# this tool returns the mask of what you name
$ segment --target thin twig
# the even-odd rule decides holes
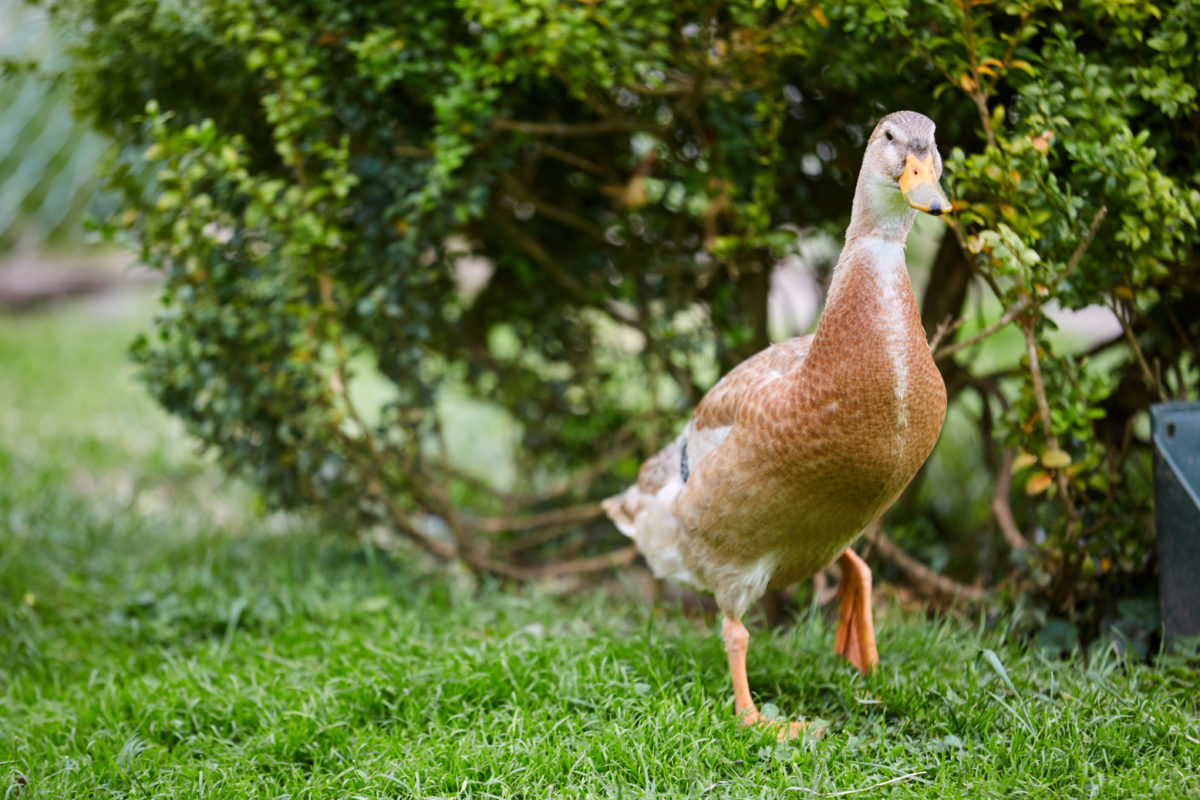
[[[995,134],[992,128],[989,110],[987,104],[991,90],[985,88],[978,67],[972,12],[973,6],[971,0],[967,0],[959,6],[963,12],[963,31],[966,37],[965,46],[972,88],[970,90],[959,81],[955,84],[974,101],[990,149],[996,146]]]
[[[604,514],[599,503],[593,502],[529,515],[522,517],[479,517],[471,520],[473,526],[483,531],[496,532],[531,529],[571,522],[580,522],[596,518]]]
[[[1037,344],[1034,332],[1034,323],[1032,318],[1021,325],[1026,343],[1027,354],[1035,398],[1043,428],[1044,436],[1048,446],[1055,451],[1059,449],[1057,436],[1052,431],[1050,411],[1041,375]]]
[[[383,486],[385,467],[382,455],[368,426],[359,412],[349,393],[350,377],[348,363],[348,353],[339,325],[334,343],[336,359],[334,371],[329,380],[330,389],[340,400],[348,417],[360,431],[359,439],[347,435],[336,421],[332,423],[333,436],[342,443],[345,452],[354,462],[359,460],[361,448],[366,450],[367,463],[358,465],[367,478],[365,482],[367,492],[374,495],[386,508],[394,525],[429,552],[442,558],[451,559],[458,555],[455,547],[430,537],[421,531],[411,518],[395,501]],[[333,294],[333,281],[325,269],[318,273],[318,288],[321,301],[321,314],[331,321],[336,317],[337,307]],[[303,179],[302,165],[297,167]]]
[[[542,154],[563,161],[593,174],[600,175],[605,171],[600,166],[589,160],[548,143],[542,143],[541,148]]]
[[[647,351],[658,358],[682,392],[686,401],[691,402],[699,395],[699,389],[688,373],[673,362],[636,311],[629,306],[609,298],[598,303],[591,298],[586,287],[574,276],[564,270],[539,241],[525,232],[506,215],[496,213],[491,217],[524,252],[545,269],[551,278],[584,305],[601,309],[617,322],[631,327],[643,336]]]
[[[1065,269],[1059,280],[1065,279],[1076,267],[1091,244],[1098,231],[1100,225],[1107,214],[1107,205],[1102,205],[1095,214],[1085,235],[1068,261]]]
[[[633,119],[617,119],[578,123],[561,123],[515,120],[501,118],[493,120],[492,124],[495,130],[568,137],[573,136],[590,136],[624,132],[655,131],[659,127]]]
[[[581,87],[579,96],[588,107],[598,116],[602,118],[608,117],[614,110],[601,99],[597,97],[585,87]],[[557,78],[562,86],[580,85],[578,83],[574,83],[562,68],[560,64],[551,63],[548,70]]]
[[[567,522],[545,527],[536,533],[527,534],[507,546],[500,548],[493,548],[492,553],[510,559],[519,554],[548,543],[569,533],[578,531],[578,525],[574,522]]]
[[[587,235],[601,243],[606,242],[604,231],[592,221],[556,205],[542,201],[512,173],[506,170],[499,170],[498,174],[505,189],[521,200],[532,203],[537,213]]]
[[[947,315],[943,321],[939,324],[929,342],[929,347],[932,352],[936,352],[938,347],[944,339],[952,334],[969,319],[969,315],[965,314],[955,319],[951,315]]]
[[[1005,541],[1013,551],[1021,551],[1028,547],[1028,542],[1016,524],[1009,499],[1012,477],[1012,464],[1016,454],[1009,448],[1004,451],[999,467],[996,472],[996,480],[991,505],[992,511]]]
[[[981,269],[975,264],[974,255],[968,244],[960,226],[956,220],[943,218],[945,223],[954,235],[964,259],[973,273],[985,281],[997,297],[1002,297],[1003,293],[998,284],[990,273]]]
[[[458,554],[454,546],[428,536],[422,532],[407,512],[399,506],[377,477],[365,481],[365,491],[383,504],[389,515],[394,527],[434,556],[448,560],[456,558]],[[335,424],[333,428],[334,437],[342,442],[344,453],[353,461],[358,462],[362,455],[358,449],[364,442],[349,437]],[[360,469],[366,468],[371,475],[379,468],[375,463],[375,454],[368,444],[368,449],[371,453],[371,463],[367,465],[359,464]]]
[[[395,145],[392,149],[393,154],[401,157],[424,158],[431,158],[435,155],[432,150],[425,148],[407,145]]]
[[[1021,14],[1020,21],[1016,30],[1009,41],[1009,45],[1004,56],[1001,60],[1003,71],[1007,71],[1018,44],[1025,30],[1031,12],[1027,7]],[[996,71],[992,78],[991,84],[989,88],[989,92],[994,92],[1002,76],[1002,71]]]
[[[1111,298],[1111,308],[1120,325],[1127,340],[1133,352],[1146,381],[1157,393],[1160,401],[1166,402],[1167,398],[1160,380],[1152,373],[1123,310],[1115,298]]]
[[[545,269],[551,278],[578,300],[591,303],[586,287],[574,276],[564,271],[546,249],[533,237],[523,231],[501,214],[497,219],[500,226],[524,252]]]
[[[988,338],[1007,325],[1029,306],[1031,301],[1029,296],[1022,296],[1018,301],[1004,313],[998,321],[967,339],[944,346],[934,353],[934,360],[940,360],[958,351],[974,345]]]
[[[545,269],[551,278],[579,301],[589,305],[595,305],[595,301],[589,296],[588,289],[574,276],[562,269],[556,260],[539,241],[525,232],[504,215],[499,214],[492,217],[524,252]],[[618,322],[635,327],[645,335],[643,327],[638,319],[624,306],[610,300],[599,305]]]
[[[532,506],[545,503],[589,484],[597,477],[610,471],[615,463],[626,457],[640,445],[639,440],[629,435],[629,427],[628,423],[612,437],[617,442],[609,451],[598,457],[592,465],[543,490],[523,495],[502,495],[501,499],[511,507]]]
[[[1034,333],[1034,321],[1030,319],[1021,325],[1025,335],[1030,374],[1032,381],[1032,387],[1039,412],[1048,449],[1056,451],[1060,449],[1058,437],[1053,433],[1048,402],[1041,376],[1040,365]],[[1078,515],[1070,496],[1066,473],[1063,469],[1054,469],[1060,502],[1067,518],[1066,541],[1073,541]]]
[[[550,577],[585,574],[627,565],[635,559],[638,552],[635,545],[629,545],[608,553],[567,562],[555,562],[534,566],[522,566],[484,559],[472,565],[500,576],[520,580],[527,580]]]

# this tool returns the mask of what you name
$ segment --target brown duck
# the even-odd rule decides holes
[[[735,710],[745,725],[762,721],[750,694],[745,666],[749,635],[741,620],[748,608],[767,591],[814,575],[837,558],[842,568],[840,616],[834,648],[865,673],[878,662],[872,618],[870,570],[849,545],[892,504],[929,455],[939,435],[946,411],[945,386],[932,359],[906,268],[905,241],[918,211],[939,215],[951,208],[939,185],[942,163],[934,142],[935,123],[922,114],[900,110],[879,121],[867,144],[844,246],[834,271],[828,299],[815,333],[773,345],[734,368],[703,397],[682,434],[642,466],[636,484],[603,504],[620,531],[633,538],[656,575],[713,593],[724,615],[723,636],[733,682]],[[792,722],[779,735],[793,736],[806,723]]]

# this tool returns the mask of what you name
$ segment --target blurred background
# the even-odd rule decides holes
[[[52,27],[46,9],[6,0],[0,4],[0,56],[6,68],[0,90],[0,345],[3,350],[0,402],[7,508],[31,512],[15,501],[22,489],[61,481],[101,501],[134,502],[135,487],[160,456],[186,460],[190,452],[182,434],[137,386],[127,352],[132,336],[148,327],[161,279],[138,265],[134,251],[102,241],[93,226],[113,215],[120,198],[103,188],[99,167],[114,151],[112,140],[72,114],[69,88],[57,73],[64,65],[63,35]]]

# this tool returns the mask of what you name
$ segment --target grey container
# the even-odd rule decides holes
[[[1151,406],[1154,453],[1155,510],[1159,557],[1162,620],[1165,637],[1200,635],[1200,403],[1166,403]]]

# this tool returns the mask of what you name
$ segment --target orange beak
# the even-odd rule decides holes
[[[913,208],[937,216],[951,210],[951,205],[942,190],[938,181],[932,155],[927,156],[922,162],[913,155],[908,154],[904,170],[899,180],[899,187],[909,205]]]

